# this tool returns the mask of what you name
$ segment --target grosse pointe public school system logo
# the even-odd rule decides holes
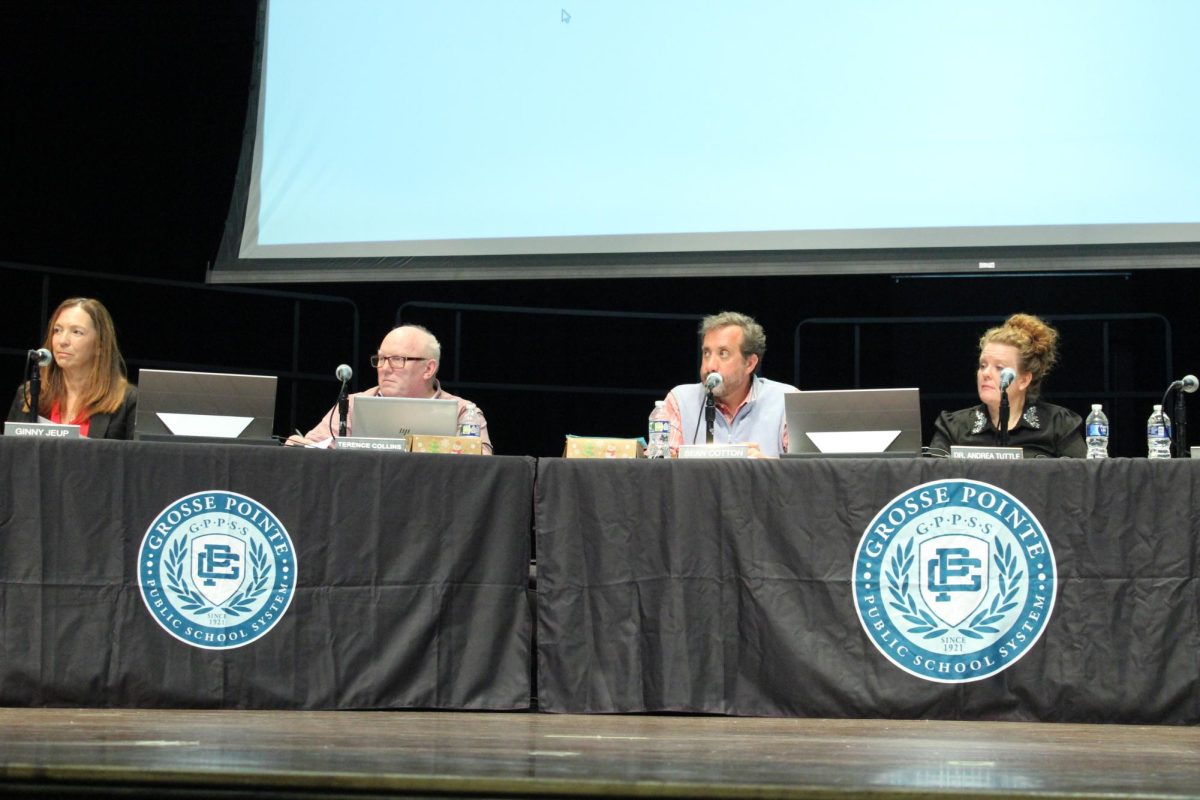
[[[249,644],[269,632],[285,614],[294,595],[297,575],[296,553],[287,531],[272,512],[251,498],[235,493],[215,490],[194,493],[170,503],[149,526],[139,549],[138,572],[142,600],[157,623],[174,637],[193,646],[209,649],[229,649]]]
[[[975,681],[995,674],[1014,664],[1034,646],[1049,620],[1056,597],[1056,565],[1051,545],[1040,523],[1019,500],[998,487],[971,480],[940,480],[916,487],[896,497],[875,516],[861,538],[854,562],[853,585],[857,613],[864,629],[878,650],[900,669],[926,680],[951,683]]]

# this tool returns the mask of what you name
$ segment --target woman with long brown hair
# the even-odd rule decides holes
[[[41,368],[41,387],[36,415],[31,408],[28,383],[19,387],[8,415],[8,421],[24,421],[40,417],[56,423],[80,425],[82,435],[92,438],[132,439],[137,390],[127,380],[125,363],[118,348],[114,324],[108,311],[100,301],[89,298],[72,298],[63,301],[51,316],[43,346],[52,353],[51,364]]]

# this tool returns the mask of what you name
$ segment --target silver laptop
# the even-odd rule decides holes
[[[807,391],[786,394],[784,398],[788,430],[788,455],[861,456],[918,456],[922,447],[919,390],[915,388]]]
[[[352,429],[354,438],[401,438],[411,435],[456,435],[458,425],[458,400],[379,397],[364,396],[354,398]]]
[[[272,441],[277,377],[271,376],[141,369],[138,376],[138,401],[135,418],[135,439],[161,441],[187,439],[195,441],[266,443]]]

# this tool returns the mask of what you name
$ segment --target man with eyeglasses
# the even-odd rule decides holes
[[[707,394],[704,382],[714,373],[721,378],[713,393],[715,409],[714,444],[749,444],[750,455],[756,457],[777,456],[787,449],[787,431],[783,395],[799,390],[790,385],[769,380],[755,374],[765,352],[766,338],[762,326],[749,316],[735,312],[723,312],[703,318],[699,332],[701,339],[701,382],[676,386],[666,397],[665,408],[671,425],[670,446],[674,455],[682,444],[705,444],[704,409]]]
[[[377,369],[378,385],[350,396],[347,420],[347,434],[352,435],[353,415],[355,398],[361,396],[403,397],[457,400],[459,421],[463,419],[471,403],[442,389],[436,377],[440,362],[441,346],[431,332],[419,325],[405,325],[394,329],[385,336],[376,354],[371,357],[371,365]],[[299,444],[318,444],[329,440],[341,422],[336,405],[304,437],[292,436],[288,443]],[[482,452],[489,455],[493,452],[486,420],[481,410],[476,407],[476,413],[479,424]]]

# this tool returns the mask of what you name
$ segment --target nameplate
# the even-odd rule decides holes
[[[743,459],[748,457],[749,451],[748,445],[742,444],[716,444],[710,445],[704,444],[686,445],[680,445],[678,452],[678,458],[683,459],[699,458],[704,459]]]
[[[341,450],[359,450],[409,452],[407,439],[401,438],[348,437],[344,437],[336,440],[336,449]]]
[[[1023,459],[1023,450],[1019,447],[997,447],[952,445],[950,449],[950,457],[960,459],[1009,460],[1016,460]]]
[[[4,430],[5,436],[16,436],[37,437],[61,439],[81,439],[80,426],[50,423],[14,422],[6,421]]]

